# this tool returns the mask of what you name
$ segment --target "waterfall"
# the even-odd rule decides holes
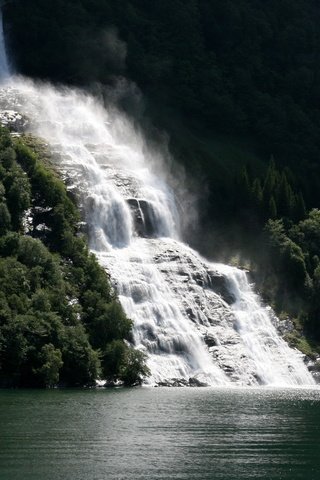
[[[133,342],[136,348],[146,352],[151,373],[149,384],[196,385],[251,385],[262,384],[295,385],[314,383],[298,351],[290,349],[277,333],[270,310],[262,305],[247,280],[246,274],[238,269],[209,262],[181,241],[179,214],[173,189],[161,154],[149,148],[143,136],[124,115],[113,108],[106,110],[93,97],[75,89],[64,89],[37,83],[21,77],[12,77],[0,91],[0,109],[4,112],[17,111],[14,121],[19,118],[24,129],[43,138],[48,142],[54,160],[68,186],[78,198],[81,211],[88,228],[90,247],[100,262],[108,271],[127,315],[133,320]],[[2,33],[0,52],[2,71],[8,72]]]
[[[241,337],[243,343],[250,356],[255,361],[256,372],[257,378],[264,384],[274,384],[278,385],[287,384],[292,385],[308,383],[308,377],[305,366],[302,362],[297,362],[297,352],[290,348],[286,342],[278,335],[276,328],[272,321],[275,317],[270,307],[262,305],[261,301],[250,285],[246,273],[239,269],[224,265],[216,266],[220,272],[228,277],[230,284],[230,288],[234,296],[234,301],[232,306],[236,321],[235,326]]]
[[[10,74],[9,64],[8,63],[5,45],[3,24],[2,13],[0,9],[0,82],[8,78]]]

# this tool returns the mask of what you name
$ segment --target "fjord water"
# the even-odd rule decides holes
[[[0,395],[0,423],[1,427],[0,480],[165,480],[169,479],[190,480],[318,480],[320,468],[320,400],[319,391],[290,389],[284,390],[215,388],[202,389],[152,388],[75,391],[2,391]]]

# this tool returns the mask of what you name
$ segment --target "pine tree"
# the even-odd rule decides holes
[[[279,174],[277,170],[276,170],[274,158],[275,157],[271,156],[262,191],[263,195],[263,199],[262,201],[264,214],[264,218],[266,221],[269,217],[269,212],[271,197],[274,197],[275,191],[277,187],[279,180]]]
[[[273,219],[273,220],[277,218],[277,208],[275,200],[273,196],[271,196],[269,204],[269,218]]]
[[[298,221],[303,220],[306,216],[306,208],[303,196],[301,190],[298,195],[295,196],[295,199],[293,213],[293,219],[294,221]]]
[[[238,194],[236,200],[238,204],[242,207],[247,208],[251,203],[251,193],[250,182],[247,168],[243,167],[240,173],[238,181]]]
[[[252,192],[253,200],[256,206],[260,208],[262,206],[263,194],[260,178],[255,178],[255,179],[252,186]]]
[[[268,204],[270,200],[270,199],[274,192],[276,186],[277,180],[277,173],[278,173],[275,166],[275,162],[273,156],[271,156],[263,188],[263,194],[265,201],[266,199]]]
[[[278,215],[291,218],[295,201],[294,195],[291,187],[284,172],[283,172],[281,176],[281,180],[276,193],[276,201],[278,209]]]

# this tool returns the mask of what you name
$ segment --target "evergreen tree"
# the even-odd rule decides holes
[[[306,218],[306,208],[304,199],[301,190],[295,197],[294,207],[293,212],[293,220],[297,222]]]
[[[281,176],[281,179],[276,191],[277,207],[279,216],[287,217],[290,218],[293,212],[294,204],[294,195],[291,186],[290,186],[285,173],[283,172]]]
[[[263,199],[263,193],[260,179],[259,178],[255,178],[253,182],[252,189],[253,202],[259,212],[261,211]]]
[[[236,205],[241,206],[239,207],[245,209],[249,207],[250,207],[252,199],[250,183],[247,167],[243,167],[240,172],[240,174],[238,180],[238,191],[236,197]]]
[[[278,214],[277,213],[277,208],[276,203],[273,196],[271,196],[269,203],[269,208],[268,215],[269,213],[269,218],[273,219],[273,220],[277,218]]]
[[[0,201],[0,235],[4,235],[10,228],[11,224],[11,216],[6,204],[6,203]]]
[[[269,217],[270,205],[271,197],[274,196],[278,181],[278,173],[275,166],[275,162],[273,156],[272,156],[270,160],[266,175],[263,186],[263,204],[264,218],[266,221]]]

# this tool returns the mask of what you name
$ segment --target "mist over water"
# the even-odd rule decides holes
[[[148,355],[148,364],[151,370],[150,384],[239,385],[271,384],[284,385],[310,385],[314,383],[299,352],[292,350],[279,336],[273,324],[272,312],[263,306],[249,284],[245,273],[232,267],[210,263],[181,241],[180,218],[174,191],[161,153],[149,147],[141,132],[137,131],[129,120],[112,106],[106,110],[95,98],[75,89],[57,88],[20,77],[8,78],[9,72],[4,43],[0,41],[0,61],[1,77],[7,80],[0,93],[0,106],[2,110],[17,111],[26,119],[25,128],[48,142],[55,163],[70,189],[77,197],[88,231],[90,246],[109,273],[126,313],[134,321],[133,344]]]

